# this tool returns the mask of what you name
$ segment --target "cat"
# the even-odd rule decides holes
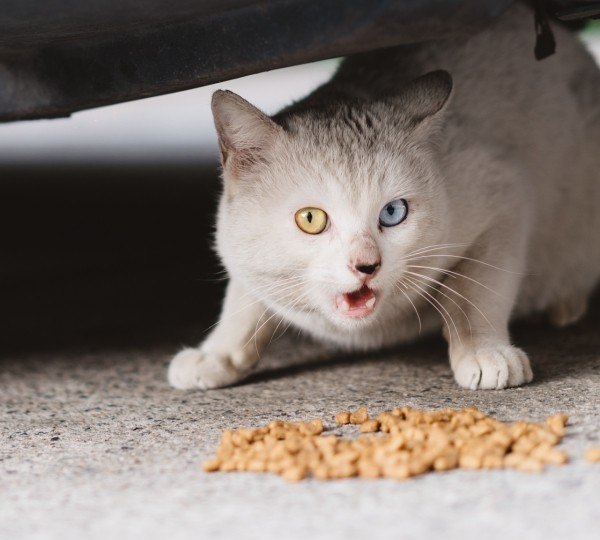
[[[563,27],[553,26],[558,52],[540,63],[533,58],[533,14],[526,5],[516,3],[490,25],[475,35],[360,54],[347,58],[330,81],[272,118],[228,90],[214,93],[212,107],[220,148],[224,186],[218,210],[216,247],[230,278],[220,321],[199,348],[186,348],[172,359],[167,376],[174,387],[207,389],[234,384],[249,373],[275,332],[290,325],[344,349],[365,351],[412,341],[422,334],[443,330],[456,383],[467,389],[501,389],[531,382],[533,375],[527,353],[510,343],[508,320],[544,310],[558,327],[580,320],[600,274],[600,71],[577,37]]]

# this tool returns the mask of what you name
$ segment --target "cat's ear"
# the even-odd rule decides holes
[[[416,126],[423,125],[423,127],[438,123],[442,112],[449,100],[452,92],[453,84],[451,75],[447,71],[441,70],[437,70],[426,74],[416,79],[409,84],[400,95],[400,105],[412,124]]]
[[[261,160],[265,152],[273,142],[282,128],[261,111],[233,92],[218,90],[213,94],[211,106],[218,138],[223,167],[237,173]]]

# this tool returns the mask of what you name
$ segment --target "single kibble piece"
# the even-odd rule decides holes
[[[482,467],[484,468],[493,469],[502,468],[504,464],[502,456],[491,454],[488,455],[485,455],[482,459]]]
[[[358,472],[359,476],[366,478],[377,478],[381,476],[381,472],[379,467],[374,463],[370,461],[365,460],[361,460],[358,464]]]
[[[482,457],[474,454],[462,454],[459,459],[459,464],[461,468],[474,469],[478,469],[482,467]]]
[[[320,435],[323,431],[323,423],[321,419],[314,419],[304,425],[307,432],[311,435]]]
[[[564,436],[565,431],[565,427],[568,420],[568,416],[561,414],[551,416],[546,419],[546,423],[555,434],[560,437]]]
[[[568,455],[563,451],[551,448],[542,455],[542,459],[545,463],[557,465],[562,465],[568,462]]]
[[[350,415],[350,423],[355,424],[361,424],[369,419],[369,416],[366,407],[360,407]]]
[[[544,467],[541,461],[537,460],[533,458],[527,457],[519,464],[518,469],[525,472],[538,472],[542,471]]]
[[[592,447],[587,450],[585,454],[585,457],[588,462],[593,463],[600,463],[600,446],[596,446],[598,447]]]
[[[411,471],[408,465],[404,464],[398,464],[393,466],[385,468],[385,476],[395,479],[402,480],[409,478],[411,475]]]
[[[363,433],[373,433],[379,431],[380,426],[380,422],[379,421],[374,419],[370,419],[363,422],[360,426],[360,432]]]
[[[346,425],[350,423],[351,413],[348,411],[343,411],[338,413],[334,416],[334,420],[336,424],[341,425]]]
[[[434,460],[433,464],[433,468],[437,471],[445,471],[453,469],[457,467],[458,463],[458,458],[456,454],[449,454],[451,453],[441,455]]]
[[[219,470],[222,464],[220,460],[215,458],[215,459],[208,460],[203,463],[203,470],[206,472],[213,472]]]
[[[306,477],[306,468],[299,466],[293,466],[287,469],[280,475],[285,479],[293,482],[301,480]]]

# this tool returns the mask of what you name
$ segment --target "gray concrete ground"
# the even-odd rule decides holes
[[[107,345],[89,354],[71,350],[14,355],[4,359],[0,379],[1,426],[0,537],[4,539],[33,538],[168,538],[355,539],[370,538],[551,538],[596,539],[600,522],[600,465],[590,465],[581,458],[586,447],[600,443],[600,307],[596,301],[595,312],[577,327],[558,332],[538,322],[518,325],[515,338],[534,358],[536,382],[523,388],[475,393],[458,388],[451,378],[442,341],[435,339],[372,357],[332,357],[313,345],[286,338],[277,342],[253,377],[238,387],[204,393],[175,391],[167,386],[165,376],[166,361],[177,345],[169,342],[133,347]],[[246,473],[204,474],[200,462],[214,451],[221,430],[233,426],[256,426],[274,418],[295,419],[322,417],[331,425],[332,413],[362,404],[374,412],[401,405],[428,408],[475,406],[504,420],[526,419],[539,420],[555,412],[567,412],[572,419],[563,446],[573,459],[570,464],[533,475],[514,471],[456,471],[400,481],[380,480],[307,481],[291,485],[275,476]]]

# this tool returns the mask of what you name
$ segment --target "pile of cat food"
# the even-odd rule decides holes
[[[546,465],[561,465],[568,461],[568,455],[555,447],[563,437],[568,417],[564,415],[549,416],[544,424],[521,421],[508,424],[488,416],[475,408],[453,409],[426,411],[404,407],[381,413],[375,418],[370,418],[366,408],[362,407],[353,412],[340,412],[333,417],[337,425],[353,424],[360,428],[358,438],[349,439],[323,434],[323,422],[319,419],[303,422],[272,421],[266,426],[255,429],[224,430],[215,458],[204,463],[204,471],[246,471],[275,473],[293,482],[306,478],[327,479],[355,477],[404,479],[429,472],[444,471],[457,468],[480,469],[515,468],[522,471],[535,472],[542,471]]]

